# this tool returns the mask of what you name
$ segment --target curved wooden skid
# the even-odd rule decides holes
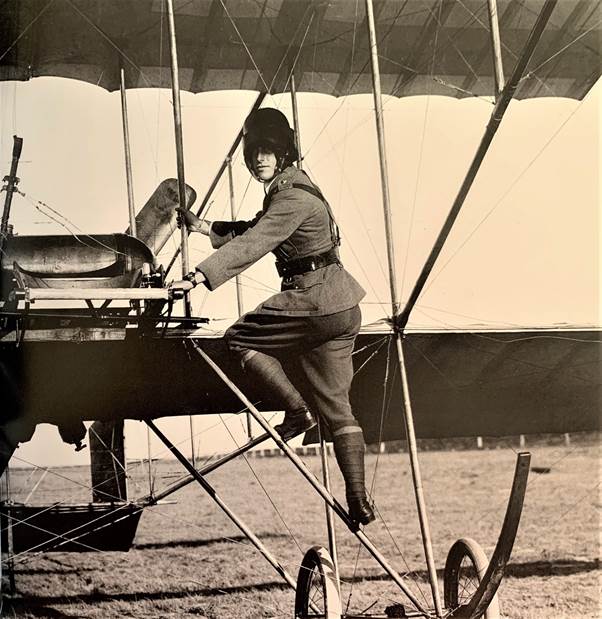
[[[521,516],[530,465],[531,454],[527,452],[520,452],[517,457],[514,479],[503,525],[497,544],[486,571],[475,594],[469,603],[455,609],[451,616],[464,619],[475,619],[482,616],[496,593],[503,576],[505,568],[512,550]]]

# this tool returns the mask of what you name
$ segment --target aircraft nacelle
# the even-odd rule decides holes
[[[143,277],[157,276],[158,286],[163,284],[155,257],[177,228],[178,187],[176,179],[166,179],[158,187],[136,217],[136,237],[130,235],[130,228],[125,233],[97,235],[79,234],[64,235],[8,236],[0,260],[0,301],[7,301],[14,288],[70,288],[74,289],[113,288],[132,288],[141,286]],[[187,209],[194,203],[196,192],[187,185]]]

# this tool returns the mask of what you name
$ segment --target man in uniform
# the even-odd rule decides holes
[[[262,210],[250,221],[225,222],[200,220],[187,210],[179,211],[190,231],[208,235],[216,251],[203,261],[182,281],[173,283],[171,287],[186,290],[202,283],[212,291],[272,251],[276,256],[276,267],[282,279],[281,291],[238,320],[225,334],[230,350],[239,358],[246,373],[282,402],[285,413],[284,422],[275,428],[285,441],[316,425],[312,413],[318,415],[327,424],[332,435],[336,457],[346,485],[346,495],[350,516],[355,523],[367,524],[376,518],[366,495],[364,479],[364,444],[362,431],[351,411],[349,393],[353,375],[352,350],[362,320],[358,304],[366,292],[341,265],[338,249],[340,242],[338,230],[329,205],[307,175],[293,164],[298,158],[293,132],[285,116],[276,109],[264,108],[252,112],[245,122],[243,133],[245,162],[253,177],[264,184],[266,194]]]

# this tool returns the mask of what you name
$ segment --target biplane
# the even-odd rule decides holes
[[[599,332],[594,329],[467,332],[409,330],[407,324],[512,99],[545,96],[583,98],[600,76],[600,10],[595,1],[520,0],[366,0],[364,9],[346,0],[285,0],[258,2],[219,0],[106,0],[9,0],[0,7],[0,80],[25,80],[44,75],[82,80],[109,90],[121,90],[129,205],[129,227],[125,233],[86,235],[83,243],[73,235],[19,236],[10,225],[11,204],[18,189],[17,171],[22,143],[15,137],[12,167],[6,179],[1,235],[0,360],[0,470],[4,470],[18,444],[29,439],[37,423],[55,423],[64,439],[79,447],[85,435],[84,421],[93,421],[98,440],[91,453],[97,502],[88,509],[26,511],[26,506],[3,505],[2,540],[12,546],[28,521],[48,534],[50,517],[63,523],[56,532],[17,547],[44,548],[104,544],[101,531],[115,522],[127,523],[125,548],[133,537],[142,506],[124,500],[123,481],[103,474],[102,455],[125,419],[143,419],[189,472],[179,486],[196,481],[217,503],[296,592],[295,617],[495,617],[496,593],[515,540],[529,467],[529,454],[519,454],[503,530],[489,563],[476,543],[463,538],[451,547],[445,568],[443,600],[438,589],[416,443],[422,437],[501,435],[594,430],[599,426],[600,379]],[[165,282],[178,259],[183,273],[189,272],[188,234],[181,230],[181,244],[169,264],[159,265],[157,254],[177,228],[175,206],[194,207],[196,194],[185,178],[180,91],[257,90],[256,108],[267,94],[291,91],[297,133],[296,91],[314,91],[337,96],[373,92],[390,281],[390,313],[379,328],[364,328],[357,341],[356,368],[372,363],[373,373],[385,377],[385,391],[395,413],[373,416],[373,402],[382,399],[383,384],[359,374],[352,387],[351,400],[368,442],[406,438],[432,596],[432,607],[420,600],[329,491],[328,475],[321,484],[262,416],[277,404],[259,395],[227,353],[223,339],[202,329],[207,317],[193,316],[189,297],[179,299]],[[406,300],[400,298],[397,284],[381,95],[492,96],[492,116],[440,232]],[[296,582],[242,520],[230,510],[205,478],[210,471],[266,440],[273,440],[328,505],[330,549],[309,549]],[[134,88],[171,88],[178,176],[162,183],[137,216],[133,199],[127,115],[127,90]],[[342,610],[339,598],[332,514],[341,518],[408,599],[380,614],[348,615]],[[154,422],[168,416],[230,413],[242,407],[264,431],[217,462],[197,471]],[[196,212],[203,217],[218,181],[241,141],[240,132]],[[467,596],[461,564],[468,558],[478,573],[478,582]],[[111,457],[124,461],[122,439],[112,445]],[[323,445],[327,437],[320,431],[305,438]],[[175,490],[146,497],[151,505]],[[63,307],[39,307],[58,300]]]

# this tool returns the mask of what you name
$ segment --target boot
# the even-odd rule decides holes
[[[282,423],[275,426],[274,428],[285,442],[296,436],[312,428],[316,425],[316,421],[307,407],[303,407],[294,411],[286,411],[284,419]]]
[[[246,373],[255,380],[270,393],[286,412],[283,422],[275,427],[282,439],[286,441],[314,426],[316,423],[301,395],[287,377],[279,361],[275,358],[260,352],[256,352],[244,359],[243,366]]]
[[[361,428],[353,426],[347,426],[334,432],[333,440],[336,458],[345,482],[347,503],[349,510],[349,516],[356,526],[360,524],[366,525],[375,520],[375,515],[371,505],[366,496],[364,469],[364,456],[365,448]]]

